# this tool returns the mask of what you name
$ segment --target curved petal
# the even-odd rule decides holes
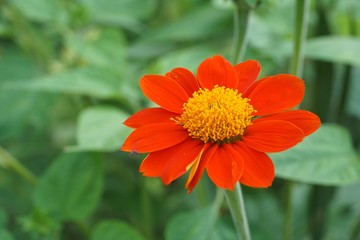
[[[137,112],[128,118],[123,124],[126,126],[133,128],[138,128],[145,125],[158,123],[162,123],[171,122],[173,117],[174,118],[179,117],[179,114],[173,113],[161,108],[147,108]]]
[[[239,141],[234,145],[234,149],[240,153],[243,157],[244,161],[244,171],[240,179],[241,183],[250,187],[259,188],[265,188],[271,186],[274,178],[275,172],[273,163],[271,159],[264,153],[256,151],[248,147],[242,142]]]
[[[299,104],[303,98],[305,89],[304,81],[300,79],[295,76],[287,74],[281,74],[265,78],[264,78],[256,82],[245,92],[244,97],[249,98],[251,104],[257,112],[254,114],[257,116],[266,115],[281,112],[289,109]]]
[[[141,153],[158,151],[175,145],[185,140],[188,136],[188,132],[181,126],[175,123],[159,123],[157,124],[152,124],[143,126],[134,130],[128,137],[125,141],[121,149],[123,151],[125,151]]]
[[[204,147],[203,142],[188,138],[187,140],[177,146],[177,150],[175,154],[171,156],[164,168],[161,177],[162,182],[167,185],[185,173],[197,157],[201,154]]]
[[[258,61],[254,60],[248,60],[234,66],[235,69],[238,75],[238,86],[237,88],[239,93],[244,93],[255,81],[260,73],[261,67]]]
[[[244,161],[242,156],[238,152],[234,150],[232,144],[224,144],[220,146],[213,154],[210,159],[206,168],[209,177],[218,187],[233,190],[235,183],[239,180],[243,173],[244,169]]]
[[[190,96],[180,84],[174,80],[167,77],[156,75],[145,75],[140,81],[140,86],[145,96],[155,103],[167,110],[171,112],[182,113],[183,104],[187,101]]]
[[[293,124],[287,121],[273,120],[263,121],[255,122],[247,128],[243,137],[242,136],[242,141],[248,146],[260,152],[276,152],[283,151],[289,148],[294,146],[303,140],[304,134],[302,130]]]
[[[289,111],[266,116],[257,119],[253,121],[253,123],[271,120],[279,120],[288,121],[290,122],[299,128],[303,131],[305,136],[309,135],[315,131],[320,127],[321,123],[320,119],[317,115],[305,110],[293,110]]]
[[[158,151],[150,153],[143,161],[140,166],[140,167],[139,171],[143,173],[144,176],[152,177],[156,177],[161,176],[165,167],[172,157],[178,154],[183,148],[189,144],[189,141],[193,141],[189,138],[184,141],[171,147]]]
[[[237,74],[233,66],[224,58],[218,55],[207,59],[202,62],[199,66],[197,72],[197,77],[201,87],[206,88],[210,90],[216,85],[236,89],[238,85],[238,81]]]
[[[200,179],[208,163],[208,162],[214,153],[217,149],[218,144],[217,144],[210,146],[210,144],[206,144],[208,145],[204,147],[203,155],[202,153],[201,158],[197,158],[197,162],[195,162],[191,169],[191,171],[187,180],[185,186],[188,190],[188,194],[190,194]]]
[[[166,75],[165,76],[170,78],[174,80],[180,84],[185,90],[188,94],[190,96],[192,96],[193,93],[199,90],[199,84],[193,73],[188,70],[184,68],[175,68],[170,72],[166,73]]]

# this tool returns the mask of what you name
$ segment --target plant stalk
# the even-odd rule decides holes
[[[245,209],[243,197],[241,187],[238,181],[235,186],[233,191],[225,191],[225,195],[233,220],[236,229],[240,240],[251,240],[251,237],[248,223]]]
[[[1,164],[4,168],[8,168],[13,170],[16,172],[26,180],[32,184],[34,187],[36,184],[37,180],[35,176],[23,165],[15,158],[11,155],[4,149],[0,146],[0,166]]]

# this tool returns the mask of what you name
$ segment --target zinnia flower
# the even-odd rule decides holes
[[[234,66],[221,56],[214,56],[203,61],[198,67],[196,77],[186,68],[176,68],[162,76],[158,75],[145,75],[140,81],[140,86],[145,96],[161,107],[146,108],[129,117],[123,124],[134,129],[122,146],[123,151],[142,153],[149,153],[140,166],[140,172],[149,177],[160,177],[163,183],[167,185],[189,171],[185,187],[191,192],[205,171],[217,187],[232,190],[238,181],[247,186],[259,188],[268,187],[272,184],[274,177],[274,166],[271,159],[266,154],[285,150],[296,145],[320,126],[320,120],[315,114],[304,110],[289,110],[301,102],[304,96],[304,82],[295,76],[287,74],[282,74],[266,77],[256,81],[260,71],[260,64],[254,60],[249,60]]]

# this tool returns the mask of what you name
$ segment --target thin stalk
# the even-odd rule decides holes
[[[286,181],[285,184],[284,204],[285,212],[284,222],[283,229],[283,239],[285,240],[289,240],[293,239],[292,234],[293,230],[292,226],[293,220],[292,196],[293,192],[293,185],[294,183],[290,181]]]
[[[307,32],[307,23],[308,21],[310,1],[308,0],[296,0],[295,13],[296,18],[295,27],[293,53],[291,61],[291,66],[290,73],[299,77],[302,77],[303,73],[304,59],[304,49],[306,40]],[[291,240],[293,231],[293,217],[292,196],[294,184],[289,181],[285,181],[285,194],[284,198],[285,206],[285,214],[283,228],[283,240]]]
[[[16,172],[26,180],[35,186],[37,181],[36,177],[23,165],[15,158],[11,155],[5,150],[0,146],[0,166],[1,164],[4,168],[8,168],[13,170]]]
[[[233,191],[225,191],[225,195],[233,220],[236,229],[238,233],[239,239],[246,240],[251,240],[250,232],[245,209],[243,197],[240,185],[238,181],[235,186]]]
[[[207,206],[210,202],[207,191],[206,186],[206,178],[202,178],[197,185],[195,192],[199,207],[203,207]]]
[[[212,220],[208,222],[208,229],[212,229],[215,225],[216,224],[216,220],[218,217],[219,212],[223,202],[224,196],[223,191],[219,188],[217,188],[216,191],[215,199],[211,206],[211,209],[209,219]],[[205,233],[205,238],[203,239],[209,239],[210,237],[210,232],[212,231],[209,231]]]
[[[297,0],[296,2],[295,13],[296,17],[295,28],[294,42],[293,55],[291,65],[290,73],[295,75],[299,77],[302,77],[304,61],[304,48],[306,40],[307,32],[307,25],[309,13],[309,8],[310,0]]]
[[[233,64],[239,63],[239,62],[243,61],[248,43],[249,31],[249,25],[251,13],[251,9],[249,8],[242,8],[239,6],[237,6],[234,11],[234,42],[233,53],[234,55],[233,60]]]

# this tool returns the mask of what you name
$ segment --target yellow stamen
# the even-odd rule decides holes
[[[252,115],[255,111],[247,98],[242,98],[241,94],[236,90],[223,87],[218,87],[217,85],[211,90],[206,89],[201,89],[193,94],[193,95],[184,105],[182,115],[176,121],[188,130],[190,136],[195,139],[201,140],[205,143],[209,142],[226,143],[233,142],[241,138],[247,126],[251,124]]]

